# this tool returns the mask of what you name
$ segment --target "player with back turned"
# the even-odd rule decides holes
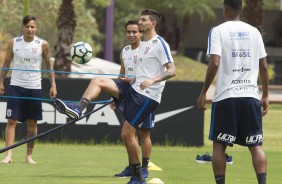
[[[262,116],[267,114],[269,105],[268,96],[268,71],[267,67],[266,54],[261,34],[256,28],[246,23],[240,21],[240,14],[242,7],[242,0],[224,0],[224,15],[227,21],[211,29],[208,38],[208,42],[207,55],[210,56],[210,62],[207,71],[205,81],[197,102],[198,109],[205,110],[206,93],[216,74],[218,75],[215,91],[212,102],[212,112],[209,139],[213,141],[213,150],[212,163],[215,179],[217,184],[224,184],[226,168],[225,151],[228,146],[232,147],[235,144],[247,147],[251,153],[253,165],[257,178],[259,184],[266,184],[267,163],[265,154],[262,145],[263,138],[262,123]],[[260,79],[262,86],[262,98],[259,100],[257,81],[260,74]]]

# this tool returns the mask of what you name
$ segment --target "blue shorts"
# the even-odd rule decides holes
[[[124,82],[120,80],[114,80],[119,89],[119,99],[114,99],[115,103],[118,104],[118,108],[122,111],[124,119],[128,121],[130,124],[136,128],[153,128],[154,126],[154,110],[158,107],[159,103],[145,96],[138,93],[134,90],[130,84],[123,84]]]
[[[21,122],[23,122],[27,120],[27,119],[38,120],[42,120],[42,102],[38,100],[29,99],[9,98],[8,99],[7,104],[6,115],[6,119],[15,119]],[[9,94],[10,96],[23,97],[37,98],[41,98],[41,89],[28,89],[17,86],[10,85],[9,88]]]
[[[209,139],[213,141],[231,146],[234,144],[236,144],[249,147],[254,146],[262,145],[263,136],[262,129],[262,115],[261,110],[260,101],[254,98],[243,97],[245,98],[230,98],[220,101],[212,103],[211,121]]]

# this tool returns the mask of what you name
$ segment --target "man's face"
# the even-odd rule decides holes
[[[127,38],[130,44],[133,44],[138,42],[141,41],[141,33],[139,32],[138,25],[134,24],[129,24],[131,25],[127,25],[126,32]]]
[[[153,27],[153,26],[155,22],[152,22],[150,18],[149,19],[149,15],[141,15],[138,23],[139,25],[139,31],[144,33],[149,31],[154,28]]]
[[[25,37],[28,38],[33,38],[37,29],[37,27],[35,21],[32,20],[28,22],[28,24],[22,26],[22,31]]]

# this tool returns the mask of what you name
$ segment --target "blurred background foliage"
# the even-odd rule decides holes
[[[141,10],[145,8],[150,8],[160,10],[164,10],[164,12],[172,12],[177,15],[177,20],[180,27],[180,41],[178,47],[178,51],[179,57],[176,57],[176,61],[186,59],[190,61],[190,63],[195,61],[182,57],[185,46],[189,24],[190,19],[192,15],[198,15],[202,20],[207,19],[215,19],[214,8],[222,8],[222,0],[179,0],[175,1],[167,0],[154,0],[150,1],[146,0],[115,0],[114,3],[114,50],[120,50],[127,44],[124,34],[124,25],[127,20],[132,19],[138,19]],[[22,18],[26,13],[34,15],[38,18],[38,30],[37,35],[48,41],[51,49],[51,56],[55,55],[55,47],[58,43],[58,28],[56,23],[60,17],[60,9],[64,0],[24,0],[20,1],[16,0],[0,0],[1,4],[0,15],[0,64],[3,63],[7,41],[13,37],[21,35],[20,29]],[[100,57],[105,39],[105,11],[106,7],[110,5],[111,0],[69,0],[68,2],[73,6],[75,15],[74,19],[76,23],[72,42],[83,41],[90,43],[94,50],[96,56]],[[263,4],[262,8],[265,10],[279,10],[280,6],[280,0],[263,0]],[[206,64],[200,64],[202,69],[198,68],[194,70],[205,72]],[[244,4],[249,1],[259,1],[257,0],[245,0]],[[28,3],[28,8],[25,9],[24,3]],[[177,70],[183,70],[187,67],[181,67]],[[201,80],[204,80],[202,75],[200,75]],[[193,67],[198,66],[195,63]],[[190,80],[185,77],[184,80]],[[194,78],[191,75],[190,79]],[[186,73],[182,71],[179,73]]]

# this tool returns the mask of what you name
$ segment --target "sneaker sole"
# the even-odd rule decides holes
[[[67,115],[70,119],[75,120],[76,120],[80,117],[77,115],[78,114],[74,112],[64,104],[61,100],[57,99],[55,101],[56,105],[56,109],[61,113]]]
[[[206,161],[200,160],[196,160],[197,163],[213,163],[210,161]]]
[[[132,176],[115,176],[113,177],[123,179],[128,178]]]

